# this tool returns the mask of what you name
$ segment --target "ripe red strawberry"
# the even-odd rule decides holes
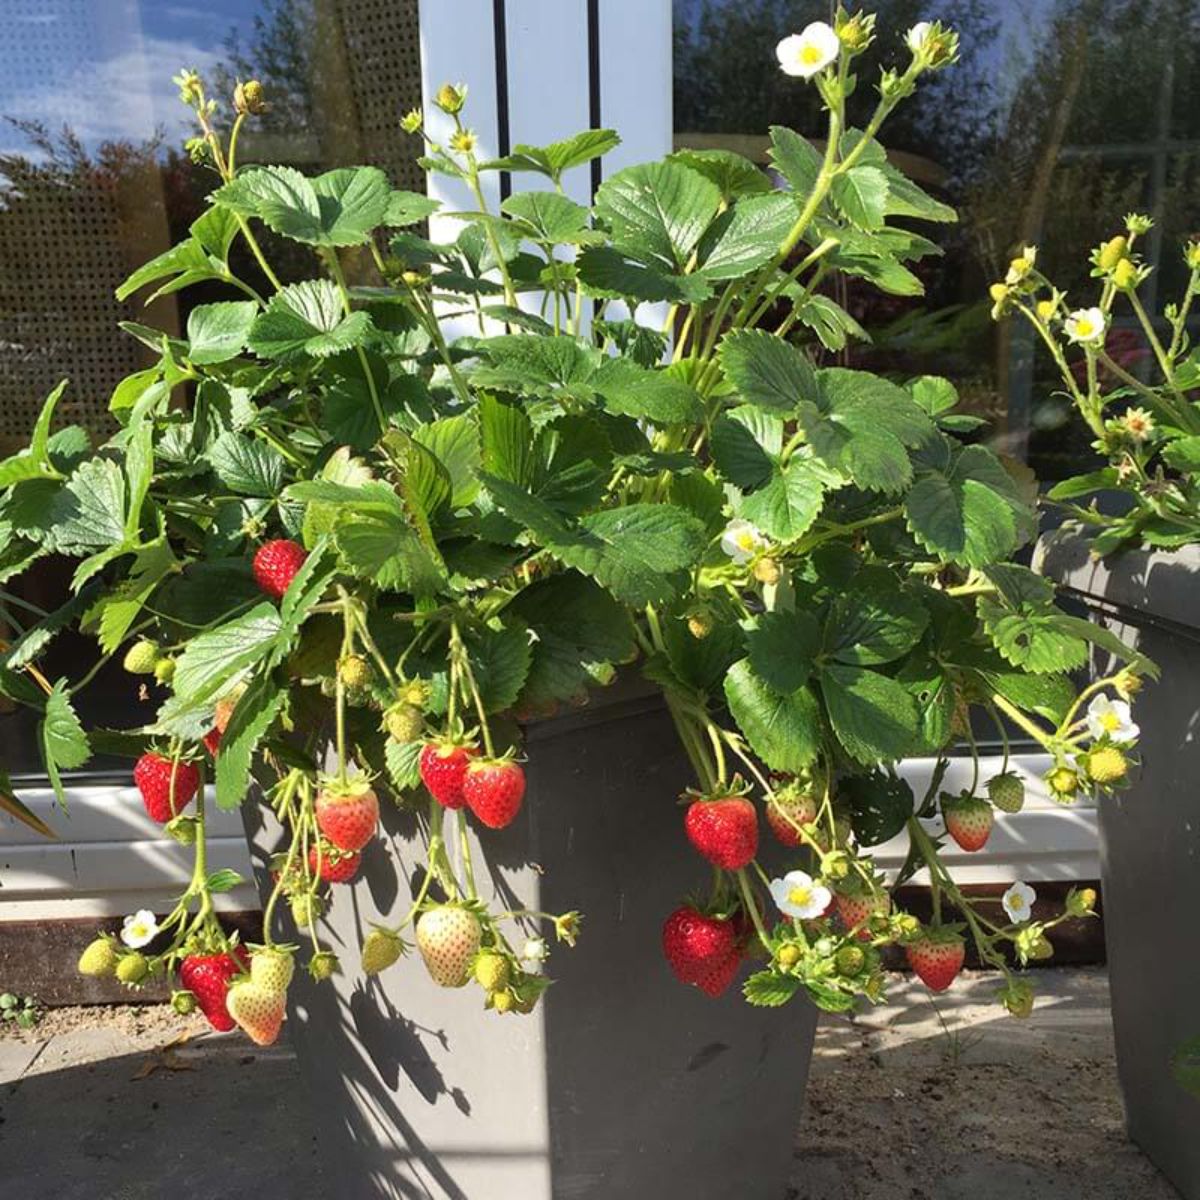
[[[868,894],[854,894],[835,892],[834,902],[839,919],[847,931],[862,925],[856,936],[861,941],[870,941],[873,933],[865,926],[871,917],[877,913],[885,916],[891,906],[885,897],[878,900]]]
[[[684,905],[670,914],[663,926],[662,941],[664,954],[672,971],[680,982],[688,984],[700,984],[701,980],[713,981],[713,973],[727,964],[728,960],[740,958],[738,934],[733,921],[705,915],[689,905]]]
[[[512,822],[520,810],[525,790],[525,776],[520,765],[510,759],[478,759],[468,765],[462,786],[462,793],[472,812],[481,823],[492,829],[503,829]]]
[[[472,965],[481,943],[481,930],[478,918],[467,909],[448,905],[442,905],[428,910],[418,919],[415,929],[417,946],[430,977],[441,987],[456,988],[464,986],[470,978]]]
[[[463,792],[463,784],[469,762],[479,753],[476,748],[445,740],[427,742],[419,754],[418,767],[422,780],[432,796],[444,807],[450,809],[461,808],[467,803]]]
[[[207,733],[202,740],[211,755],[215,758],[220,746],[224,733],[227,729],[238,700],[245,690],[245,685],[239,685],[230,693],[217,700],[214,711],[214,728]]]
[[[308,556],[308,552],[296,542],[288,539],[274,539],[264,543],[255,553],[252,564],[252,569],[255,580],[261,590],[276,599],[282,598],[288,587]]]
[[[966,796],[943,801],[942,810],[946,828],[957,844],[965,851],[972,852],[980,850],[987,843],[994,821],[994,810],[989,802],[981,798]]]
[[[803,840],[796,826],[810,824],[817,819],[817,807],[815,798],[810,794],[785,787],[768,799],[766,805],[766,820],[774,836],[782,845],[793,848],[801,845]]]
[[[322,834],[337,848],[348,851],[359,851],[375,834],[379,817],[379,806],[377,796],[363,778],[342,782],[328,781],[319,792],[314,805],[316,822]]]
[[[227,1010],[226,1001],[230,981],[249,966],[249,954],[240,945],[231,953],[221,953],[204,955],[192,954],[185,957],[181,964],[179,973],[181,985],[195,995],[198,1006],[214,1030],[221,1032],[231,1032],[235,1023]]]
[[[228,991],[226,1001],[227,1010],[231,1018],[257,1045],[264,1046],[272,1044],[277,1040],[286,1012],[286,1001],[284,992],[251,980],[242,980],[232,985]]]
[[[747,865],[756,856],[758,845],[758,830],[757,813],[752,802],[741,796],[728,796],[712,799],[699,799],[690,804],[685,817],[686,834],[697,850],[715,866],[729,870],[737,870]]]
[[[194,765],[181,761],[177,762],[154,752],[147,752],[138,759],[133,770],[134,781],[140,792],[147,814],[156,822],[164,824],[180,813],[194,798],[199,786],[199,772]],[[174,773],[174,792],[172,798],[172,777]]]
[[[945,930],[927,930],[920,938],[906,946],[906,952],[909,964],[920,978],[933,992],[944,992],[953,982],[962,968],[965,956],[965,945],[962,937],[956,932]]]
[[[328,842],[321,846],[319,876],[322,881],[330,883],[344,883],[354,879],[361,863],[361,853],[357,851],[342,851]],[[315,874],[318,870],[318,848],[312,845],[309,850],[309,869]]]
[[[714,999],[724,993],[735,980],[743,960],[740,946],[707,971],[696,980],[696,986]]]
[[[202,737],[203,744],[214,759],[219,751],[222,737],[222,731],[215,727]]]

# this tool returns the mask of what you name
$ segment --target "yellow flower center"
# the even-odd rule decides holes
[[[820,62],[822,55],[820,48],[813,44],[803,46],[800,52],[800,60],[805,65],[814,65]]]
[[[788,891],[788,902],[796,907],[803,908],[807,907],[811,904],[813,896],[811,887],[807,886],[795,886]]]
[[[1092,336],[1095,331],[1095,327],[1092,321],[1087,318],[1078,318],[1075,325],[1077,335],[1084,338]]]
[[[753,535],[748,532],[741,532],[736,539],[736,543],[740,549],[749,551],[754,549],[755,545],[755,541]]]
[[[1112,712],[1108,712],[1101,715],[1100,720],[1100,725],[1106,732],[1111,733],[1119,729],[1121,723],[1118,715]]]

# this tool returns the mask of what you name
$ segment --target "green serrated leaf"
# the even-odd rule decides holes
[[[279,612],[270,601],[263,601],[245,614],[194,637],[187,645],[177,660],[173,683],[176,694],[194,703],[201,703],[211,699],[227,688],[234,678],[266,657],[277,641],[282,624]]]
[[[821,630],[816,618],[804,611],[766,612],[753,619],[746,633],[746,647],[750,663],[757,677],[775,691],[785,694],[793,693],[809,681],[816,654],[820,648]]]
[[[797,213],[793,198],[783,192],[745,197],[719,215],[709,228],[701,242],[699,273],[710,280],[721,281],[739,278],[763,266],[774,257],[781,243],[795,224]]]
[[[528,631],[521,625],[508,625],[495,628],[486,626],[473,631],[465,640],[467,645],[473,672],[486,712],[493,713],[507,710],[515,704],[527,679],[532,662],[533,654]]]
[[[784,1005],[795,996],[802,986],[800,980],[792,976],[779,974],[768,969],[751,975],[743,985],[743,994],[748,1003],[762,1007],[778,1007]]]
[[[255,752],[262,739],[283,710],[288,698],[288,689],[275,682],[268,672],[260,672],[239,700],[221,739],[220,751],[215,760],[216,799],[218,807],[226,810],[238,807],[245,798],[251,781],[251,770]]]
[[[901,589],[900,581],[882,569],[877,573],[867,574],[869,568],[864,570],[849,589],[834,597],[826,621],[824,643],[825,652],[837,661],[853,665],[868,665],[892,662],[909,652],[922,637],[929,623],[929,614],[917,599]]]
[[[266,442],[231,431],[223,434],[214,442],[207,455],[214,472],[222,483],[235,493],[265,498],[275,498],[281,490],[286,464],[281,454]]]
[[[324,358],[360,344],[372,330],[371,317],[365,312],[358,310],[346,316],[336,286],[327,280],[310,280],[285,287],[272,297],[266,310],[255,319],[248,338],[249,348],[262,357],[288,360],[303,355]]]
[[[864,775],[846,776],[839,781],[839,795],[849,801],[855,837],[860,844],[868,847],[882,844],[898,834],[914,811],[915,799],[911,787],[904,779],[876,770]]]
[[[794,412],[801,401],[815,402],[818,398],[816,377],[811,364],[802,351],[765,330],[745,329],[728,333],[721,341],[719,355],[722,370],[746,403],[770,410],[786,413]]]
[[[799,772],[812,762],[820,747],[821,726],[820,713],[815,697],[806,686],[786,694],[776,691],[757,672],[749,659],[744,659],[731,666],[724,683],[724,691],[731,713],[752,748],[767,766],[778,771]]]
[[[863,230],[876,230],[884,224],[889,192],[888,178],[877,166],[859,165],[835,176],[830,190],[834,202],[848,220]]]
[[[918,735],[918,719],[915,701],[904,686],[890,677],[860,667],[832,664],[825,667],[820,674],[820,684],[833,729],[849,755],[857,761],[869,764],[896,761],[908,754]]]
[[[245,346],[251,327],[258,312],[258,305],[251,300],[222,302],[198,306],[192,309],[188,317],[187,332],[189,346],[188,357],[194,365],[209,365],[222,363],[237,356]]]
[[[272,166],[247,169],[212,195],[212,201],[243,216],[256,216],[277,233],[307,244],[330,247],[364,244],[377,226],[384,223],[391,199],[391,187],[384,172],[374,167],[351,167],[334,169],[310,180],[292,167]]]
[[[615,249],[640,261],[673,271],[682,271],[721,204],[720,190],[709,179],[677,162],[664,161],[625,168],[607,179],[596,192],[594,208],[597,218],[608,225]]]
[[[91,749],[87,736],[71,702],[67,679],[58,679],[47,697],[40,727],[40,738],[46,770],[59,803],[65,807],[66,802],[61,780],[60,771],[78,769],[91,758]]]
[[[766,483],[751,493],[744,495],[736,505],[738,515],[758,526],[761,531],[780,542],[789,542],[799,537],[809,529],[820,513],[830,475],[827,469],[809,457],[797,454],[782,468],[773,465]]]
[[[770,156],[773,163],[799,197],[806,198],[812,192],[821,168],[821,156],[813,145],[794,131],[784,126],[771,126],[770,131],[771,147]]]

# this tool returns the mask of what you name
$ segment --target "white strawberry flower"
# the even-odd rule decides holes
[[[923,48],[932,30],[932,22],[922,21],[911,27],[906,33],[905,40],[908,47],[914,55],[919,54]]]
[[[813,919],[822,915],[828,907],[832,898],[830,890],[823,885],[814,881],[806,872],[795,870],[770,882],[769,889],[775,904],[785,915],[802,920]]]
[[[148,910],[140,910],[125,917],[119,939],[130,949],[139,949],[150,943],[160,930],[154,914]]]
[[[806,79],[810,78],[838,59],[841,46],[837,35],[831,26],[823,22],[812,22],[798,34],[788,35],[777,44],[776,53],[781,68],[785,74]]]
[[[548,957],[549,952],[545,940],[539,937],[534,937],[526,940],[522,952],[522,959],[529,963],[540,963],[545,961]]]
[[[1095,740],[1106,736],[1114,743],[1127,743],[1136,740],[1141,732],[1139,726],[1132,721],[1130,704],[1122,700],[1114,700],[1104,694],[1094,696],[1088,707],[1086,715],[1087,730]]]
[[[1107,325],[1107,319],[1103,311],[1098,306],[1093,308],[1073,310],[1064,321],[1064,330],[1069,340],[1077,344],[1092,344],[1103,341]]]
[[[1002,905],[1010,920],[1017,924],[1028,921],[1032,914],[1032,906],[1036,899],[1036,891],[1029,885],[1018,880],[1010,886],[1004,893],[1002,897]]]
[[[744,520],[736,519],[730,521],[721,535],[720,544],[722,550],[735,564],[743,565],[756,555],[768,549],[769,541],[754,524]]]

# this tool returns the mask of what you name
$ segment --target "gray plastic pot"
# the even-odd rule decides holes
[[[584,912],[580,945],[553,953],[549,971],[556,981],[530,1017],[485,1012],[479,988],[446,991],[431,984],[414,953],[374,980],[359,970],[359,944],[374,921],[397,923],[410,905],[411,883],[423,865],[413,822],[399,811],[384,813],[384,834],[367,848],[357,882],[335,888],[322,939],[341,956],[342,973],[319,986],[297,971],[286,1028],[313,1092],[324,1159],[339,1196],[507,1200],[784,1200],[811,1055],[816,1012],[803,998],[778,1011],[751,1008],[735,987],[717,1001],[674,981],[660,953],[661,922],[690,888],[707,884],[708,869],[685,843],[677,798],[691,774],[660,696],[624,682],[594,696],[588,708],[534,724],[526,732],[528,790],[523,812],[511,828],[483,839],[488,866],[478,884],[500,907]],[[256,805],[246,809],[260,888],[270,886],[262,867],[279,838]],[[289,922],[276,930],[278,939],[296,940]]]
[[[1103,900],[1118,1068],[1129,1133],[1187,1200],[1200,1200],[1200,1100],[1184,1091],[1172,1078],[1171,1058],[1185,1042],[1200,1035],[1200,938],[1196,921],[1200,910],[1200,546],[1169,553],[1132,551],[1102,562],[1093,561],[1079,535],[1065,529],[1041,542],[1034,566],[1089,608],[1091,615],[1154,660],[1162,670],[1161,682],[1146,685],[1133,710],[1141,730],[1139,753],[1142,762],[1130,788],[1100,803]],[[1104,671],[1109,656],[1098,652],[1092,667]]]

